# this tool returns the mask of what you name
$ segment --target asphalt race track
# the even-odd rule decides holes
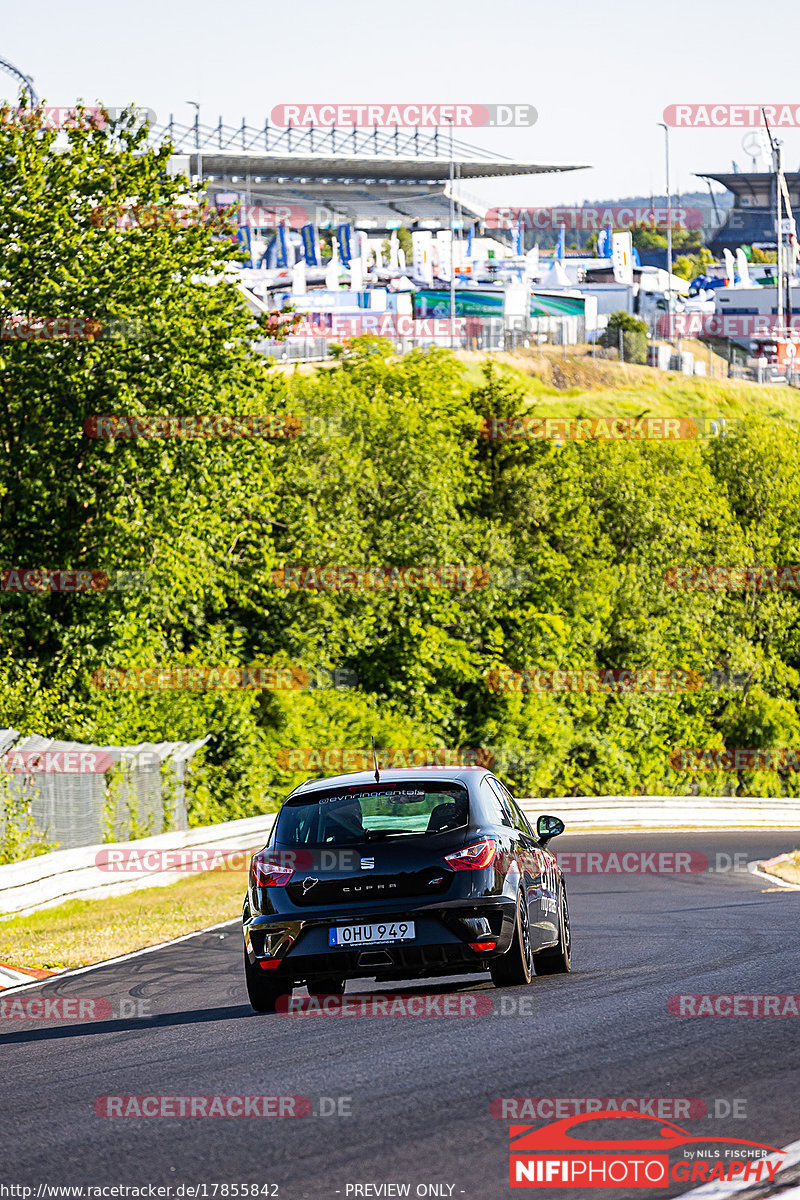
[[[204,1184],[213,1199],[213,1184],[270,1184],[280,1200],[399,1195],[381,1184],[409,1184],[409,1194],[474,1199],[509,1196],[508,1122],[491,1115],[491,1100],[502,1097],[671,1097],[704,1099],[709,1110],[744,1115],[676,1121],[694,1134],[738,1137],[782,1147],[800,1138],[800,1019],[787,1017],[682,1017],[669,1014],[667,1000],[676,993],[786,994],[800,992],[800,891],[781,891],[746,871],[722,870],[686,874],[572,874],[567,877],[574,939],[573,975],[535,978],[531,987],[496,991],[487,976],[404,985],[348,984],[347,996],[365,991],[459,993],[465,988],[493,998],[495,1012],[482,1016],[375,1017],[255,1015],[248,1005],[243,985],[241,936],[237,925],[99,969],[2,994],[5,1001],[17,996],[106,997],[115,1012],[131,1012],[142,1001],[150,1017],[52,1021],[4,1020],[0,1023],[0,1154],[6,1183],[36,1185],[172,1184]],[[217,1095],[309,1096],[314,1112],[303,1119],[151,1117],[112,1119],[95,1114],[96,1098],[108,1095]],[[702,851],[712,863],[768,857],[800,844],[800,831],[563,836],[552,848],[561,851]],[[698,1183],[632,1191],[545,1190],[547,1197],[680,1195]],[[500,1015],[500,997],[527,1004],[528,1013]]]

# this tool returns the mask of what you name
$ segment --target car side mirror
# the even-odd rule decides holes
[[[563,822],[557,817],[549,815],[543,815],[538,818],[536,829],[538,839],[544,843],[564,832],[565,826]]]

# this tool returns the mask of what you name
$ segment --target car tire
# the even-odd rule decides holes
[[[345,979],[337,977],[328,977],[323,979],[307,982],[306,986],[310,996],[337,995],[342,995],[345,991]]]
[[[546,975],[562,973],[567,973],[571,971],[571,936],[568,906],[565,889],[562,883],[559,889],[559,939],[556,945],[539,952],[534,956],[534,969],[537,975]]]
[[[493,983],[498,987],[527,985],[531,982],[533,975],[533,956],[531,948],[530,925],[524,891],[520,888],[517,898],[514,934],[509,949],[501,956],[491,961],[490,970]]]
[[[279,999],[285,997],[287,1001],[291,997],[293,989],[289,981],[265,977],[261,969],[250,962],[246,947],[244,957],[246,987],[251,1006],[258,1013],[275,1013]]]

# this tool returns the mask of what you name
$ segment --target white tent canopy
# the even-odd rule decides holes
[[[544,286],[552,288],[572,288],[574,285],[568,276],[566,271],[560,262],[554,261],[550,269],[544,277],[543,282]]]

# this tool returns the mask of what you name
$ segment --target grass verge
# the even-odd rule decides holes
[[[0,961],[17,967],[50,969],[71,968],[92,964],[171,939],[240,915],[246,884],[246,873],[242,870],[215,870],[191,876],[164,887],[147,888],[126,894],[100,899],[70,901],[62,905],[0,921]]]
[[[789,853],[781,855],[762,864],[762,869],[768,873],[793,884],[800,885],[800,851],[794,850]]]
[[[527,399],[530,415],[568,418],[637,416],[646,410],[652,416],[684,417],[739,418],[754,414],[776,421],[800,422],[800,390],[717,377],[713,379],[662,371],[647,367],[593,358],[584,351],[561,356],[557,347],[542,347],[541,352],[534,349],[488,355],[473,351],[459,352],[458,357],[465,366],[465,377],[470,384],[481,385],[483,364],[490,359],[501,372],[520,386]]]

